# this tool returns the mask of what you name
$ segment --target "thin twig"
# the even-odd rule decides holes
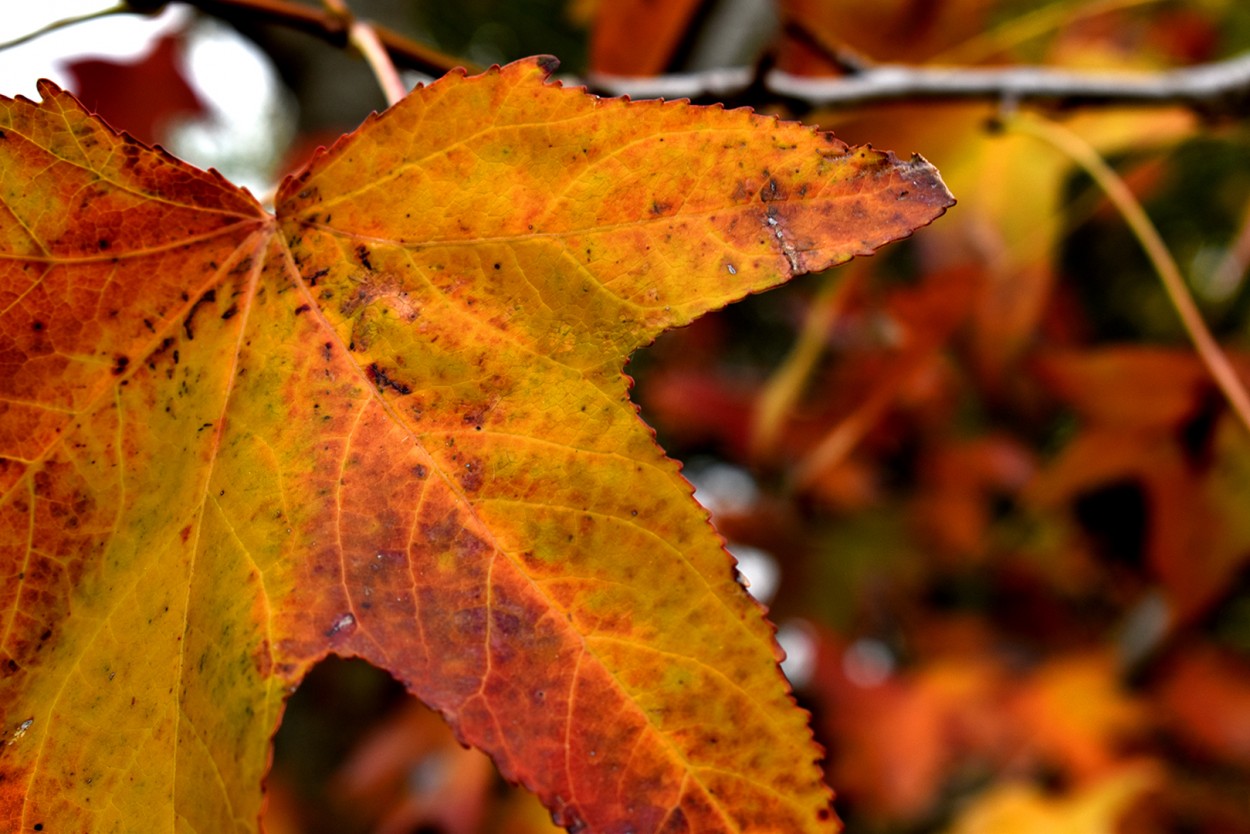
[[[824,282],[815,299],[808,305],[807,314],[794,345],[784,361],[770,377],[756,400],[751,435],[752,454],[761,460],[773,453],[775,444],[786,419],[803,393],[824,350],[828,333],[842,311],[858,273],[854,269],[855,261],[841,269],[824,277]]]
[[[1206,326],[1170,252],[1140,203],[1126,184],[1110,167],[1096,150],[1076,134],[1053,122],[1025,114],[1017,114],[1004,123],[1008,129],[1042,140],[1067,155],[1089,175],[1117,208],[1149,258],[1201,359],[1243,424],[1250,430],[1250,396],[1228,359]]]
[[[877,384],[852,412],[834,426],[793,471],[792,478],[794,486],[801,490],[809,488],[826,472],[844,461],[868,432],[877,424],[924,363],[933,353],[929,350],[913,350],[902,358],[891,374]]]
[[[407,88],[384,46],[381,42],[375,29],[371,24],[356,21],[351,24],[349,40],[361,53],[369,65],[390,106],[394,105],[407,94]]]
[[[348,30],[348,41],[362,56],[370,68],[389,105],[394,105],[406,95],[407,90],[394,63],[381,43],[373,24],[357,20],[345,0],[321,0],[326,11]]]
[[[81,15],[63,18],[12,40],[0,42],[0,50],[18,46],[59,30],[85,22],[120,13],[129,13],[135,10],[128,7],[126,3],[122,2],[110,7]]]

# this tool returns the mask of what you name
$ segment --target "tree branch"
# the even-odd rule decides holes
[[[1075,106],[1185,106],[1207,115],[1242,114],[1250,103],[1250,53],[1223,61],[1157,72],[1083,73],[1045,67],[955,68],[878,64],[838,77],[804,77],[773,69],[763,71],[758,86],[766,93],[806,108],[861,105],[869,103],[908,100],[980,100],[1013,105],[1028,102]],[[668,97],[729,99],[733,104],[750,90],[758,74],[748,69],[721,70],[648,78],[628,78],[592,74],[587,80],[592,91],[638,98]]]

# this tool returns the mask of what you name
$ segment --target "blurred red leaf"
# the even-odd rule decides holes
[[[1235,765],[1250,766],[1250,664],[1208,647],[1200,647],[1179,657],[1163,682],[1159,693],[1160,703],[1169,724],[1185,743],[1199,754]]]
[[[906,673],[866,675],[859,648],[828,632],[822,633],[812,690],[820,703],[829,750],[830,779],[844,797],[862,807],[867,814],[882,820],[914,820],[931,811],[946,778],[960,759],[999,745],[1004,736],[1002,675],[995,665],[975,656],[946,659]]]
[[[64,67],[73,80],[70,88],[84,105],[117,129],[122,129],[143,143],[151,145],[163,140],[172,120],[181,117],[194,117],[206,112],[205,106],[183,74],[182,60],[183,38],[177,34],[160,37],[149,53],[134,61],[117,61],[100,58],[85,58],[70,62]]]
[[[1196,357],[1187,351],[1142,347],[1117,347],[1082,353],[1066,352],[1041,357],[1034,365],[1040,381],[1083,418],[1081,430],[1028,488],[1029,499],[1039,506],[1058,506],[1117,483],[1139,486],[1146,503],[1145,557],[1154,575],[1165,587],[1179,621],[1190,621],[1215,600],[1234,570],[1250,556],[1250,524],[1243,509],[1250,498],[1250,445],[1241,426],[1220,419],[1209,375]]]
[[[1171,431],[1193,416],[1206,394],[1215,387],[1208,372],[1191,351],[1135,345],[1126,345],[1091,351],[1068,351],[1047,353],[1037,359],[1034,368],[1043,384],[1090,422],[1114,424],[1120,430],[1145,429]]]
[[[1033,453],[1025,444],[1005,436],[984,435],[972,440],[952,442],[935,448],[924,457],[920,466],[921,487],[913,504],[916,521],[926,541],[941,552],[964,556],[983,556],[991,543],[986,533],[992,520],[993,496],[1001,494],[1013,494],[1030,479],[1036,466]]]
[[[590,67],[597,73],[631,76],[655,75],[667,69],[677,48],[704,0],[602,0],[598,3],[590,45]]]

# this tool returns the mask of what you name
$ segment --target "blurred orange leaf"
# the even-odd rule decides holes
[[[1059,767],[1079,784],[1089,783],[1113,771],[1123,758],[1124,745],[1150,728],[1150,713],[1144,704],[1128,692],[1119,681],[1113,658],[1100,653],[1057,658],[1045,663],[1023,682],[1011,708],[1019,721],[1024,749],[1029,756]]]
[[[1068,834],[1117,834],[1119,818],[1158,781],[1158,774],[1149,767],[1138,766],[1120,771],[1069,796],[1049,796],[1031,785],[1007,784],[992,788],[975,799],[948,830],[948,834],[1052,834],[1059,831]]]

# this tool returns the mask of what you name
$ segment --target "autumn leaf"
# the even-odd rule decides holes
[[[1063,831],[1075,834],[1113,834],[1119,829],[1118,822],[1159,780],[1159,771],[1149,764],[1144,763],[1123,769],[1091,786],[1064,797],[1048,796],[1033,786],[1024,784],[1006,784],[986,792],[960,814],[948,834],[997,834],[1002,831],[1017,834],[1042,834],[1046,832]]]
[[[835,824],[809,732],[778,671],[772,628],[739,585],[719,538],[630,402],[623,361],[659,333],[749,293],[867,252],[937,217],[951,200],[933,168],[744,111],[597,98],[542,82],[551,64],[532,58],[470,79],[454,72],[370,120],[280,187],[272,217],[246,192],[109,130],[49,83],[39,105],[19,98],[0,102],[0,362],[0,568],[4,573],[0,667],[0,827],[15,831],[255,831],[271,738],[285,699],[312,665],[329,653],[361,657],[388,671],[448,720],[462,741],[489,752],[504,775],[533,789],[569,831],[832,831]]]
[[[666,0],[662,3],[650,0],[603,0],[596,6],[590,44],[590,62],[592,70],[599,73],[632,76],[652,75],[663,71],[672,61],[674,54],[703,5],[702,0]]]

